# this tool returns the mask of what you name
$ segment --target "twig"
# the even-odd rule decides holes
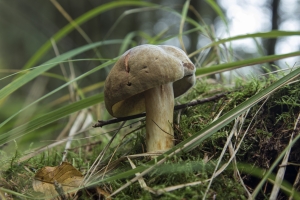
[[[110,120],[105,121],[99,120],[98,121],[93,127],[95,128],[97,127],[101,127],[106,125],[120,122],[129,120],[139,118],[146,116],[146,114],[145,113],[141,113],[141,114],[134,115],[126,117],[118,118],[114,118]]]
[[[185,104],[177,105],[174,108],[174,110],[178,110],[193,106],[194,106],[208,102],[212,101],[217,100],[227,95],[229,93],[222,93],[214,96],[198,100],[195,100]],[[145,117],[146,115],[146,113],[142,113],[140,114],[134,115],[126,117],[118,118],[114,118],[110,120],[105,121],[99,120],[98,121],[93,127],[95,128],[98,127],[102,127],[109,124],[117,123],[123,121],[125,121],[138,118]]]

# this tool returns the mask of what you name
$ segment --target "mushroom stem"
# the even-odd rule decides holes
[[[146,139],[147,151],[152,153],[163,152],[167,151],[174,146],[174,134],[172,126],[173,124],[174,95],[173,91],[173,87],[172,83],[167,83],[169,84],[162,85],[148,90],[144,92],[145,97],[146,115]]]

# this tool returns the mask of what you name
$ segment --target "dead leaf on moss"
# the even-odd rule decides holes
[[[107,200],[111,200],[113,198],[110,197],[110,193],[105,190],[101,189],[100,187],[96,187],[96,191],[99,197],[102,197]]]
[[[35,191],[43,193],[45,197],[53,198],[58,196],[62,199],[66,199],[65,195],[67,194],[68,197],[73,197],[77,191],[76,189],[82,184],[83,179],[83,175],[75,168],[69,163],[64,162],[60,165],[55,167],[51,167],[47,166],[39,170],[35,175],[33,183],[33,187]]]

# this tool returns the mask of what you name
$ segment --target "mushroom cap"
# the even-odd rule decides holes
[[[195,79],[195,67],[182,49],[167,45],[147,45],[149,44],[135,47],[125,52],[116,63],[111,70],[106,79],[104,90],[105,102],[105,106],[110,114],[115,117],[125,117],[145,112],[145,101],[143,92],[152,88],[168,83],[173,82],[174,97],[177,97],[181,95],[194,85]]]

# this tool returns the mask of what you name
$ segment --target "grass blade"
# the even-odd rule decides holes
[[[10,117],[0,124],[0,128],[10,120],[17,115],[31,106],[36,103],[42,100],[58,91],[72,83],[89,75],[101,69],[114,63],[115,61],[116,60],[111,60],[87,72],[72,80],[66,83],[52,91],[48,93],[42,97],[23,108],[17,112],[15,113]]]
[[[186,52],[186,50],[183,42],[182,35],[185,21],[187,16],[187,12],[190,4],[190,0],[187,0],[184,5],[183,8],[181,16],[181,19],[179,31],[179,41],[182,49]]]
[[[66,106],[60,108],[44,115],[30,121],[8,132],[0,134],[0,146],[8,141],[9,143],[8,138],[11,138],[16,139],[28,133],[46,125],[58,120],[82,109],[87,108],[98,103],[103,102],[104,98],[103,92],[99,94],[95,95],[76,102]]]
[[[213,0],[206,0],[206,1],[213,9],[215,11],[225,24],[228,29],[228,24],[225,16],[223,12],[222,11],[222,10],[217,3]]]
[[[259,58],[255,58],[244,60],[228,63],[221,64],[208,67],[200,68],[199,67],[196,71],[196,75],[199,76],[204,76],[218,73],[247,66],[264,63],[290,57],[298,56],[300,55],[300,51],[290,53],[277,55],[264,56]]]
[[[75,27],[73,23],[79,25],[78,26],[84,23],[102,13],[110,10],[115,8],[127,6],[149,6],[156,5],[151,3],[139,1],[118,1],[116,2],[111,2],[97,7],[85,13],[76,19],[71,23],[70,23],[64,27],[59,31],[41,47],[30,59],[25,65],[23,68],[26,69],[31,67],[37,63],[48,50],[52,47],[51,40],[57,42],[69,33],[75,29]]]
[[[95,43],[86,45],[70,51],[52,59],[48,61],[42,65],[27,73],[21,76],[0,90],[0,100],[6,97],[33,79],[57,65],[59,62],[64,61],[69,58],[96,47],[103,45],[108,45],[113,44],[122,43],[122,40],[113,40],[109,41],[99,42]]]
[[[259,37],[264,38],[274,38],[290,36],[295,36],[300,35],[300,31],[281,31],[275,30],[273,31],[265,32],[261,33],[257,33],[240,35],[223,39],[218,40],[213,42],[208,45],[205,46],[190,54],[189,53],[189,57],[192,57],[199,53],[205,49],[212,47],[216,45],[222,44],[227,42],[242,39]]]

